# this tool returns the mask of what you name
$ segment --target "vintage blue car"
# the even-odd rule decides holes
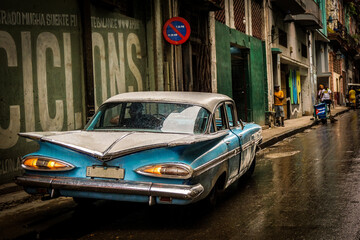
[[[25,191],[31,194],[40,194],[48,198],[54,198],[60,196],[68,196],[80,201],[84,199],[102,199],[137,202],[147,202],[151,205],[156,204],[189,204],[206,198],[213,202],[218,192],[226,188],[245,174],[251,175],[255,167],[255,155],[257,147],[262,140],[260,125],[238,121],[234,100],[222,94],[190,92],[135,92],[116,95],[104,102],[83,130],[63,132],[35,132],[19,133],[20,136],[38,141],[40,147],[38,151],[24,156],[22,166],[25,170],[25,174],[16,178],[16,183],[24,187]]]

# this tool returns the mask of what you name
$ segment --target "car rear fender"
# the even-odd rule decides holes
[[[228,161],[225,161],[224,163],[220,165],[215,176],[214,176],[212,180],[211,189],[215,186],[216,183],[218,183],[220,188],[220,190],[224,190],[225,188],[228,177]]]

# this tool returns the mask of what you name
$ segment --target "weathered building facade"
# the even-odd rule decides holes
[[[285,116],[287,119],[300,117],[304,115],[311,115],[316,96],[316,79],[315,70],[316,66],[315,57],[315,33],[317,29],[323,29],[320,7],[312,0],[275,0],[273,1],[268,1],[267,9],[269,18],[269,29],[267,41],[271,47],[272,68],[270,69],[273,81],[268,84],[272,86],[268,92],[272,94],[273,85],[279,85],[283,91],[286,99],[284,103]]]
[[[222,0],[220,3],[223,9],[214,13],[215,23],[215,34],[217,81],[217,92],[225,94],[232,97],[235,101],[237,105],[240,118],[246,121],[254,121],[260,124],[265,124],[265,112],[267,108],[267,102],[266,55],[264,37],[264,12],[263,1],[239,0]]]
[[[212,91],[213,84],[211,73],[211,53],[209,27],[209,11],[220,9],[216,4],[206,1],[188,1],[166,0],[140,1],[72,0],[46,2],[41,0],[24,2],[15,0],[2,2],[0,6],[0,72],[1,78],[0,127],[0,182],[8,181],[21,170],[21,156],[32,151],[37,147],[35,143],[18,137],[18,132],[49,131],[61,131],[81,129],[88,119],[105,99],[122,92],[158,90],[185,91]],[[176,46],[168,43],[163,39],[162,30],[165,20],[175,16],[183,16],[190,22],[192,33],[190,39],[182,45]]]
[[[331,73],[328,80],[328,85],[334,94],[334,104],[343,105],[346,103],[346,97],[349,91],[348,83],[359,83],[359,70],[360,36],[359,22],[360,20],[360,1],[346,1],[348,0],[340,1],[331,0],[327,2],[327,10],[326,14],[327,18],[327,27],[329,38],[331,41],[329,45],[329,67]]]
[[[159,0],[53,0],[50,4],[44,0],[28,1],[13,0],[1,2],[0,7],[0,166],[0,183],[9,181],[21,171],[21,156],[38,148],[35,143],[18,137],[18,132],[48,131],[63,131],[81,129],[89,118],[104,100],[118,93],[136,91],[201,91],[222,93],[234,98],[240,118],[245,121],[253,121],[264,126],[266,113],[273,110],[273,90],[275,84],[280,85],[286,96],[284,103],[287,119],[311,114],[316,100],[317,88],[320,83],[329,85],[334,93],[336,104],[344,104],[348,89],[346,83],[359,82],[360,41],[359,20],[359,0]],[[168,19],[179,16],[185,18],[191,27],[190,39],[180,45],[171,44],[163,38],[163,26]]]

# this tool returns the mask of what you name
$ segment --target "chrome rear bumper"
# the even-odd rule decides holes
[[[198,197],[202,193],[204,189],[201,184],[191,185],[182,185],[168,184],[145,182],[122,181],[116,180],[84,179],[85,178],[55,177],[24,175],[25,176],[20,176],[15,179],[16,184],[24,187],[39,188],[47,188],[57,190],[69,190],[87,192],[107,193],[120,194],[138,195],[160,197],[168,197],[187,200],[192,200]]]

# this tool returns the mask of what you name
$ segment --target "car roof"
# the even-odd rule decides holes
[[[119,94],[112,97],[105,101],[104,103],[119,102],[166,102],[188,104],[197,105],[205,108],[210,111],[213,111],[217,104],[224,101],[229,101],[234,102],[231,98],[225,95],[216,93],[194,92],[187,92],[165,91],[145,91],[143,92],[131,92]]]

